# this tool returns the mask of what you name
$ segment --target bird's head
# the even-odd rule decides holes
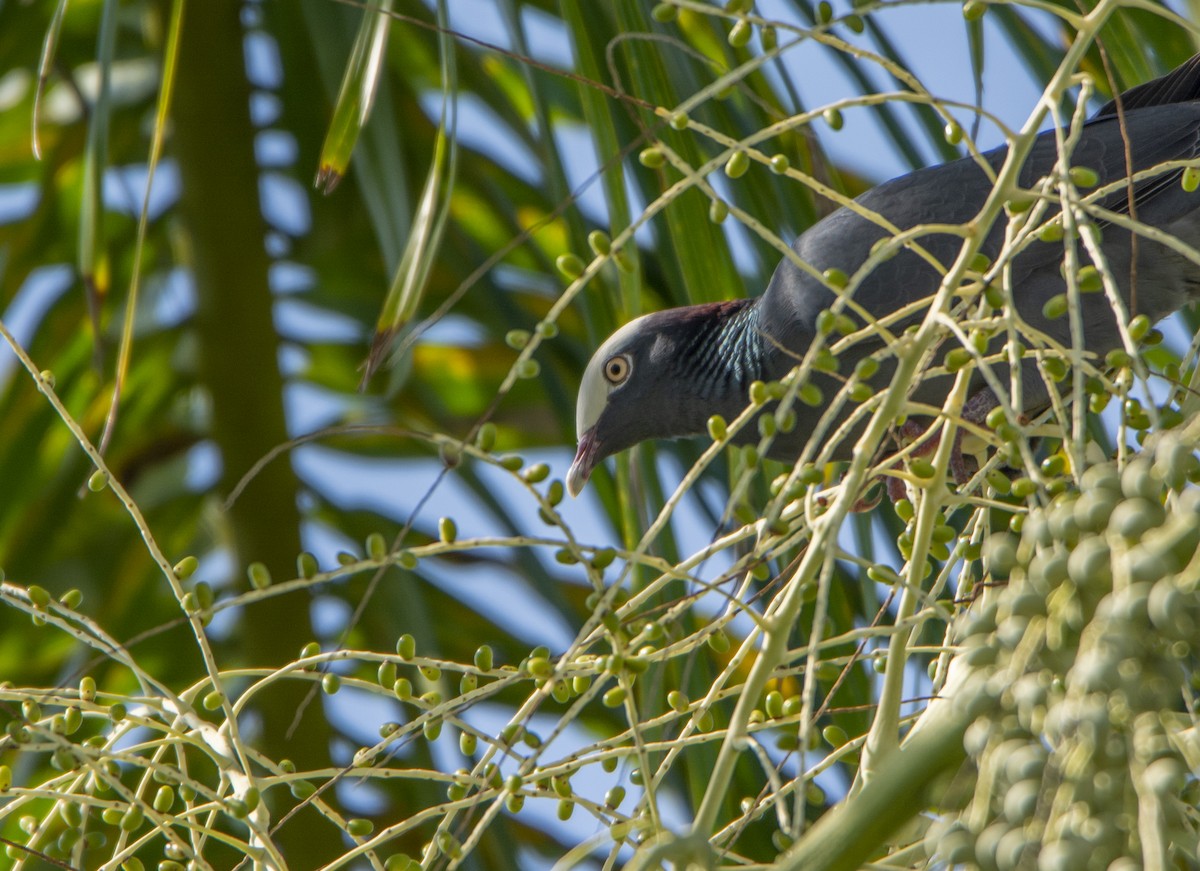
[[[567,477],[567,486],[572,495],[579,495],[595,466],[605,458],[654,435],[650,431],[655,396],[661,385],[662,345],[670,342],[654,324],[662,317],[657,314],[638,318],[616,331],[594,354],[584,372],[578,394],[576,414],[578,450]]]
[[[702,433],[709,415],[724,408],[713,407],[723,386],[716,358],[720,349],[710,344],[730,318],[748,302],[743,300],[733,302],[699,305],[653,313],[635,319],[612,334],[594,354],[584,372],[578,395],[576,415],[578,450],[566,478],[570,494],[578,496],[594,468],[607,457],[651,438],[671,438]],[[745,389],[737,388],[740,404],[744,404]]]

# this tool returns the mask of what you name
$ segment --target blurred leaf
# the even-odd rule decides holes
[[[454,44],[447,30],[440,34],[443,100],[432,161],[411,227],[411,232],[378,320],[369,355],[365,363],[362,383],[364,387],[390,352],[396,339],[414,317],[422,299],[433,260],[438,254],[442,236],[449,213],[449,202],[455,184],[457,161],[456,129],[457,121],[457,81]],[[446,0],[438,0],[438,20],[442,27],[447,26]]]
[[[388,38],[392,0],[380,0],[378,7],[363,11],[360,28],[347,64],[323,147],[315,183],[326,194],[331,194],[346,173],[350,158],[361,131],[370,115],[380,80],[383,57]]]

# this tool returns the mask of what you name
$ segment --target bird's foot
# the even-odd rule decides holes
[[[963,431],[960,427],[956,431],[949,461],[951,474],[958,485],[966,483],[973,475],[972,465],[977,471],[977,465],[967,459],[962,452]],[[897,439],[900,444],[906,444],[925,434],[926,429],[914,421],[908,420],[898,428]],[[935,452],[941,442],[941,433],[933,433],[916,446],[908,455],[913,458],[925,457]],[[892,478],[889,483],[889,492],[893,499],[904,498],[903,482],[898,478]]]
[[[855,512],[870,511],[878,505],[885,490],[892,503],[908,497],[903,476],[889,474],[885,471],[877,476],[851,508]],[[963,442],[965,431],[960,425],[956,430],[949,460],[949,471],[956,484],[960,486],[966,484],[979,470],[977,461],[963,453]],[[984,426],[988,413],[1000,403],[990,389],[985,388],[972,395],[964,404],[962,412],[964,421],[979,426]],[[897,428],[893,436],[898,446],[902,447],[918,440],[926,434],[928,428],[913,420],[907,420]],[[915,458],[925,457],[933,453],[941,444],[941,432],[934,432],[914,447],[909,456]],[[880,478],[886,478],[885,487],[877,491],[873,489]],[[896,460],[886,467],[888,471],[898,468],[902,461]],[[1023,423],[1028,422],[1023,414],[1017,417]]]
[[[859,497],[851,507],[850,511],[854,513],[864,513],[872,510],[879,505],[885,488],[878,487],[880,475],[869,482],[861,497]],[[890,478],[888,492],[890,493]]]
[[[956,484],[961,486],[969,481],[978,471],[978,462],[964,455],[962,447],[965,430],[960,425],[956,430],[949,460],[950,472]],[[965,422],[979,426],[983,426],[990,411],[999,405],[999,401],[990,389],[984,388],[971,396],[963,405],[962,416]],[[906,420],[898,429],[895,438],[901,446],[914,441],[925,434],[926,428],[912,420]],[[941,441],[941,433],[932,434],[914,448],[910,457],[926,457],[937,449]],[[894,500],[898,491],[903,496],[903,483],[894,477],[889,484],[889,493]],[[1024,414],[1018,418],[1025,421]]]

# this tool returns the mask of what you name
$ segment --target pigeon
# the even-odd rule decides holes
[[[599,347],[583,372],[577,403],[578,450],[567,476],[568,491],[578,496],[598,462],[645,440],[702,435],[713,414],[731,421],[747,407],[752,383],[780,381],[800,363],[838,297],[827,270],[853,276],[879,243],[899,232],[922,224],[963,225],[977,217],[994,184],[984,165],[998,172],[1008,154],[1007,147],[920,170],[876,186],[855,201],[885,221],[873,221],[844,206],[800,234],[791,247],[811,272],[784,258],[761,297],[674,308],[645,315],[621,327]],[[1083,123],[1070,160],[1081,196],[1111,184],[1095,201],[1101,208],[1165,232],[1191,247],[1200,247],[1200,197],[1179,166],[1136,176],[1163,163],[1200,158],[1200,58],[1199,54],[1168,75],[1127,91]],[[1102,253],[1130,312],[1155,322],[1200,297],[1200,267],[1173,248],[1118,226],[1098,215]],[[876,266],[853,290],[852,302],[877,319],[901,312],[888,328],[894,336],[920,320],[943,275],[924,253],[947,269],[961,250],[962,235],[930,232],[916,239],[923,253],[906,246]],[[1047,302],[1065,291],[1062,241],[1036,239],[1010,261],[1013,304],[1024,323],[1066,348],[1072,345],[1070,319],[1044,313]],[[1079,296],[1084,347],[1093,361],[1122,346],[1115,315],[1104,292]],[[880,366],[866,381],[876,391],[889,388],[897,362],[883,339],[871,335],[837,356],[842,374],[870,355]],[[795,463],[812,436],[824,410],[797,404],[795,425],[774,435],[766,456]],[[1060,161],[1055,129],[1038,135],[1020,171],[1019,188],[1030,192],[1054,174]],[[1034,361],[1028,357],[1020,362],[1021,407],[1013,411],[1029,417],[1050,406],[1050,392]],[[963,417],[978,424],[1000,402],[975,368]],[[916,378],[909,400],[941,408],[950,392],[953,375]],[[980,251],[994,261],[1004,245],[1005,221],[1000,219],[982,242]],[[812,376],[826,402],[844,385],[844,377],[816,371]],[[826,455],[832,460],[848,459],[863,422]],[[951,467],[960,484],[968,472],[956,444]],[[1045,218],[1058,214],[1057,187],[1050,186]],[[733,441],[758,441],[758,427],[745,426]],[[991,369],[1005,386],[1012,373],[996,364]],[[1006,336],[993,337],[988,353],[999,352]],[[850,305],[843,309],[859,328],[865,324]],[[1088,264],[1086,249],[1079,245],[1081,263]],[[854,406],[846,402],[840,419]]]

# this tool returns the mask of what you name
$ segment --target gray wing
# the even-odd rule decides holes
[[[926,223],[962,224],[977,216],[991,190],[991,182],[974,159],[968,158],[917,171],[877,186],[856,200],[863,208],[875,211],[902,230]],[[1165,162],[1200,157],[1200,103],[1186,103],[1135,109],[1125,113],[1125,126],[1134,173]],[[834,267],[852,275],[867,258],[874,243],[891,233],[877,224],[843,207],[809,229],[792,245],[799,257],[820,271]],[[819,313],[834,302],[833,294],[786,259],[778,267],[763,297],[769,323],[782,327],[778,340],[791,349],[805,347]],[[860,284],[854,298],[878,317],[936,292],[940,273],[915,253],[905,250],[882,264]],[[1183,191],[1177,170],[1141,180],[1134,185],[1137,220],[1163,229],[1200,209],[1200,195]],[[1094,169],[1103,185],[1126,178],[1126,139],[1115,115],[1089,121],[1072,157],[1075,165]],[[1051,172],[1058,156],[1053,130],[1039,135],[1019,176],[1024,188]],[[1015,263],[1019,289],[1020,279],[1048,267],[1057,275],[1062,248],[1059,244],[1036,243]],[[959,237],[943,234],[923,236],[920,244],[944,266],[950,265],[962,245]],[[1106,232],[1104,240],[1105,253],[1116,262],[1129,247],[1128,233]],[[1003,241],[1003,223],[1000,219],[984,243],[983,252],[995,257]],[[1128,212],[1127,188],[1109,195],[1102,204],[1111,211]],[[998,170],[1007,155],[1006,146],[984,154],[984,159]]]
[[[1165,76],[1131,88],[1120,95],[1121,106],[1124,112],[1147,107],[1181,103],[1196,99],[1200,91],[1200,55],[1196,55]],[[1111,100],[1094,113],[1096,118],[1117,114],[1116,100]]]
[[[1170,161],[1200,157],[1200,85],[1200,55],[1167,76],[1123,94],[1122,120],[1111,104],[1085,125],[1073,155],[1073,164],[1093,169],[1104,186],[1127,178],[1129,166],[1136,172]],[[928,223],[965,224],[977,215],[993,188],[983,168],[970,158],[908,174],[876,187],[857,200],[862,207],[877,212],[901,230]],[[1130,233],[1110,225],[1104,228],[1102,247],[1106,258],[1131,309],[1157,319],[1200,297],[1200,269],[1171,249],[1142,237],[1134,247]],[[767,364],[773,378],[783,376],[810,344],[819,313],[835,301],[834,294],[786,258],[778,267],[762,299],[760,323],[775,347]],[[809,229],[792,245],[799,257],[820,272],[833,267],[853,275],[866,260],[873,245],[891,232],[844,207]],[[1063,244],[1034,242],[1013,262],[1013,282],[1016,307],[1025,321],[1065,345],[1072,341],[1067,318],[1049,321],[1041,314],[1044,303],[1065,288],[1060,272]],[[855,301],[878,317],[930,296],[940,284],[941,272],[907,249],[879,265],[856,289]],[[1153,175],[1132,185],[1137,219],[1200,248],[1200,194],[1183,191],[1177,170]],[[1104,294],[1089,294],[1080,299],[1084,345],[1099,357],[1120,344],[1114,316]],[[1018,178],[1026,189],[1052,170],[1058,158],[1054,131],[1039,135]],[[1049,403],[1045,385],[1030,360],[1022,365],[1023,409],[1032,413]],[[802,415],[795,430],[777,439],[775,455],[793,459],[812,433],[816,417]],[[947,267],[961,249],[961,237],[944,234],[923,236],[921,246]],[[911,398],[935,406],[943,403],[953,378],[921,378]],[[1129,186],[1123,185],[1100,203],[1111,211],[1129,213]],[[844,355],[842,372],[879,347],[879,342],[861,342]],[[1002,245],[1004,229],[1002,219],[983,242],[982,251],[994,258]],[[896,361],[885,357],[872,383],[877,390],[890,384]],[[982,156],[996,170],[1002,165],[1009,151],[1001,147]],[[840,383],[818,373],[813,378],[827,391],[836,391]],[[846,459],[853,435],[833,448],[835,459]],[[996,375],[1006,381],[1009,375],[1001,366]],[[972,389],[984,389],[981,377]],[[1136,275],[1136,295],[1129,285]]]

